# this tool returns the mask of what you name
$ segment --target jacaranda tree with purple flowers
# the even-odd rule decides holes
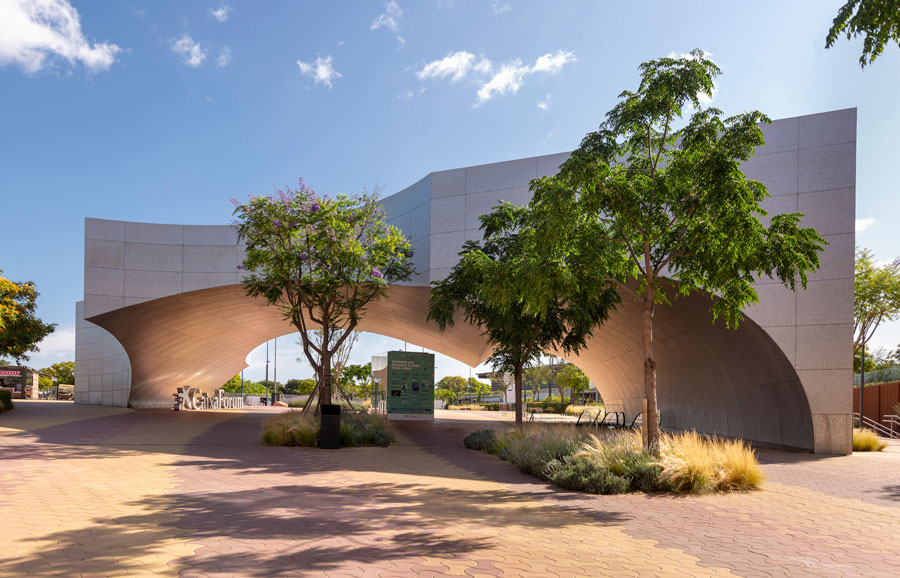
[[[300,333],[304,354],[316,373],[320,392],[320,403],[327,404],[332,401],[332,357],[357,327],[369,304],[385,296],[389,283],[409,280],[414,272],[411,261],[412,249],[408,240],[398,228],[386,224],[377,193],[355,195],[319,196],[301,180],[298,189],[281,191],[269,196],[253,196],[245,203],[235,202],[235,222],[240,238],[247,244],[243,268],[248,272],[243,282],[249,296],[265,298],[270,305],[277,306]],[[324,338],[316,339],[309,331],[321,328]]]

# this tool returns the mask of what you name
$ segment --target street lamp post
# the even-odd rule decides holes
[[[266,392],[266,403],[268,406],[269,392],[269,343],[267,340],[266,347],[266,368],[265,372]]]
[[[862,429],[864,424],[864,397],[865,375],[865,343],[863,343],[861,351],[860,391],[859,398],[859,428]]]

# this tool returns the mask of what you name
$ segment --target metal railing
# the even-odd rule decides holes
[[[885,415],[884,414],[882,422],[889,422],[889,431],[891,439],[896,439],[900,438],[900,416],[893,414]]]
[[[900,422],[897,423],[898,431],[894,432],[893,422],[890,428],[866,416],[862,416],[861,427],[867,428],[872,430],[877,434],[881,436],[893,439],[900,438]],[[859,413],[855,412],[852,415],[854,420],[858,425],[860,422],[860,417]]]

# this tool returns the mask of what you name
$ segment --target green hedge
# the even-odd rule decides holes
[[[12,400],[11,392],[6,390],[0,390],[0,413],[12,410],[14,406]]]
[[[527,411],[531,411],[535,409],[538,409],[546,413],[564,413],[566,408],[569,404],[566,402],[527,402],[526,407]]]

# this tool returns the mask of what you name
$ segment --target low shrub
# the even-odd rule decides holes
[[[349,411],[343,413],[341,417],[340,442],[342,446],[350,447],[367,446],[374,446],[387,447],[394,439],[392,434],[387,428],[387,420],[381,416],[364,412],[355,412]]]
[[[548,464],[554,460],[559,460],[574,453],[581,443],[581,436],[571,427],[560,427],[523,426],[509,430],[503,437],[503,441],[497,444],[498,452],[498,457],[515,465],[523,472],[533,475],[543,480],[547,479],[545,471]]]
[[[531,411],[536,409],[546,413],[556,413],[563,414],[568,404],[562,402],[542,401],[537,402],[528,402],[526,405],[526,410]]]
[[[448,409],[452,410],[475,411],[481,411],[485,410],[485,406],[481,404],[460,404],[458,405],[450,405]]]
[[[479,430],[471,433],[465,437],[463,441],[466,448],[473,449],[490,453],[496,453],[497,447],[497,438],[494,430],[489,429],[485,430]]]
[[[566,456],[560,460],[555,460],[549,463],[546,468],[547,479],[552,483],[562,488],[594,494],[618,494],[627,492],[630,488],[629,480],[614,474],[608,470],[599,468],[592,462],[582,457],[574,456]]]
[[[875,432],[865,429],[854,429],[852,436],[852,451],[881,451],[888,445],[880,439]]]
[[[268,419],[264,424],[261,441],[265,445],[313,447],[317,446],[321,419],[311,411],[305,412],[290,410]],[[372,446],[387,447],[394,439],[387,427],[387,422],[383,417],[362,412],[348,412],[341,413],[340,442],[343,447]]]
[[[7,390],[0,390],[0,413],[12,410],[14,407],[12,400],[12,392]]]

